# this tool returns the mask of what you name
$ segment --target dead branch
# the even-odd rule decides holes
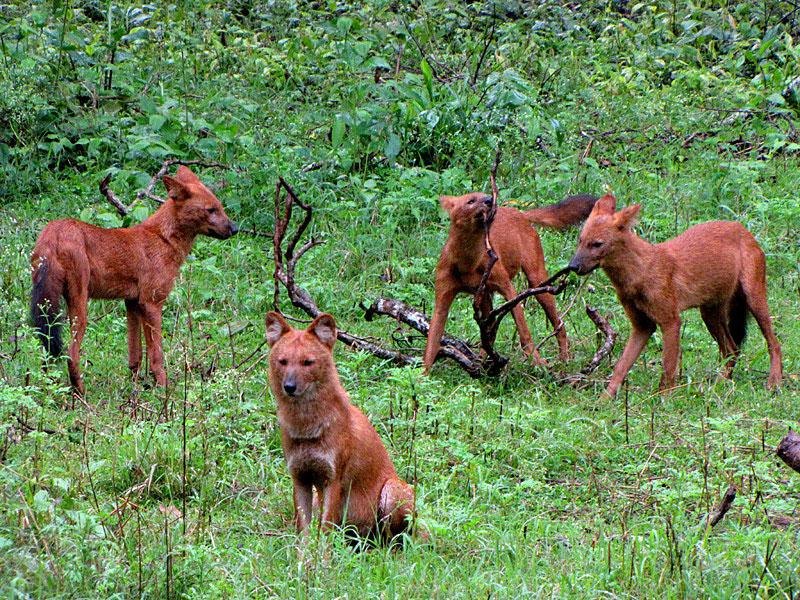
[[[157,184],[169,170],[173,165],[196,166],[207,168],[212,168],[231,169],[231,167],[218,162],[198,160],[168,159],[162,163],[161,168],[152,176],[150,181],[144,189],[137,192],[136,200],[140,200],[146,197],[160,204],[164,203],[164,199],[154,194],[154,189]]]
[[[737,490],[734,485],[730,485],[720,502],[713,512],[708,515],[708,526],[712,528],[719,523],[731,507],[737,494]]]
[[[275,308],[279,311],[279,284],[284,287],[293,306],[301,309],[312,318],[319,316],[322,312],[307,290],[297,285],[295,279],[295,269],[300,258],[310,249],[323,243],[322,240],[313,237],[297,249],[297,245],[310,224],[313,214],[313,209],[299,198],[289,184],[281,177],[276,185],[275,200],[275,230],[273,238],[273,247],[275,264],[274,275],[275,289],[274,302]],[[379,344],[351,334],[343,330],[337,330],[337,338],[347,345],[357,350],[365,351],[385,360],[389,360],[400,365],[411,365],[417,362],[416,358],[385,347]],[[304,217],[290,239],[284,252],[283,247],[295,203],[304,211]],[[285,196],[285,200],[282,207],[282,200]]]
[[[786,436],[780,442],[776,450],[776,455],[791,468],[800,474],[800,434],[793,430],[789,430]]]
[[[495,33],[497,21],[496,12],[497,11],[493,10],[492,25],[488,35],[485,34],[484,45],[476,66],[475,71],[470,81],[471,85],[475,86],[488,50],[495,37]]]
[[[110,188],[109,184],[112,176],[110,172],[99,184],[99,189],[102,195],[106,197],[109,202],[115,207],[119,215],[123,217],[130,213],[130,208],[121,202],[116,196]]]
[[[588,364],[579,372],[583,375],[588,375],[595,371],[603,360],[611,353],[617,338],[617,331],[616,333],[605,318],[600,315],[599,311],[588,305],[586,307],[586,313],[599,330],[605,337],[604,342],[601,347],[597,350]]]
[[[389,316],[409,326],[424,336],[427,336],[429,329],[429,319],[420,311],[398,300],[387,298],[379,298],[368,307],[361,306],[365,310],[364,319],[371,322],[376,315],[382,315]],[[481,359],[465,341],[444,334],[441,343],[440,354],[455,361],[469,374],[474,377],[480,376],[483,371],[481,363]]]
[[[209,168],[214,168],[231,169],[232,167],[216,162],[211,162],[200,160],[167,159],[162,165],[144,189],[137,192],[134,202],[147,197],[158,204],[162,204],[166,201],[153,193],[155,186],[163,177],[173,165],[177,164],[187,166],[199,166]],[[111,174],[108,174],[99,184],[100,193],[113,205],[121,217],[127,216],[132,209],[132,205],[126,205],[118,199],[118,198],[110,188]]]
[[[489,315],[482,314],[487,296],[490,298],[491,291],[487,290],[487,284],[498,257],[492,246],[490,238],[490,229],[496,215],[499,192],[496,183],[496,175],[502,153],[498,146],[495,156],[495,160],[490,173],[490,178],[492,190],[492,203],[484,219],[484,242],[488,258],[486,267],[473,298],[473,317],[479,327],[481,343],[481,347],[486,354],[488,372],[497,374],[509,361],[494,350],[494,343],[497,326],[493,330],[485,326],[485,322]]]

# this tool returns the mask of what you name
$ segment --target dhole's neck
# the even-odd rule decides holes
[[[174,205],[172,200],[168,199],[158,210],[147,219],[140,224],[141,227],[148,229],[157,233],[161,239],[176,251],[179,264],[182,264],[190,252],[197,234],[195,232],[182,227],[180,223],[175,217]]]
[[[631,231],[627,231],[622,238],[617,241],[613,252],[605,257],[601,266],[614,285],[619,288],[629,290],[648,277],[648,267],[657,251],[654,245],[639,237]]]
[[[479,259],[486,258],[486,251],[483,239],[484,237],[484,231],[482,227],[476,227],[471,224],[467,226],[459,226],[452,223],[449,235],[449,241],[448,245],[453,249],[457,250],[457,255],[453,258],[457,258],[459,262],[475,262]]]

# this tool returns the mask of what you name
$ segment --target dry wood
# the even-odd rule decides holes
[[[297,285],[295,279],[295,269],[299,260],[307,251],[323,242],[313,236],[297,249],[297,245],[309,226],[313,215],[311,206],[300,200],[290,185],[281,177],[276,185],[275,200],[275,231],[273,237],[273,246],[275,266],[274,273],[275,290],[274,301],[275,309],[279,311],[279,284],[284,287],[293,306],[298,307],[313,319],[322,313],[312,296],[303,288]],[[380,358],[402,365],[417,364],[417,359],[379,344],[353,335],[343,330],[337,330],[337,338],[347,345],[356,349],[368,352]],[[304,211],[303,219],[289,240],[284,252],[283,247],[295,203]],[[281,203],[284,196],[286,201]]]
[[[361,306],[365,311],[364,319],[371,322],[376,315],[382,315],[389,316],[411,327],[426,337],[429,329],[429,319],[420,311],[398,300],[387,298],[379,298],[368,307]],[[478,377],[483,373],[482,360],[465,341],[444,334],[441,343],[440,354],[455,361],[463,369],[473,377]]]
[[[784,438],[780,442],[776,450],[777,456],[792,469],[800,473],[800,434],[791,429]]]
[[[145,188],[137,192],[135,201],[148,198],[159,204],[163,204],[166,200],[154,194],[153,190],[157,184],[169,170],[173,165],[196,166],[211,168],[231,169],[231,167],[218,162],[197,160],[169,159],[163,162],[159,170],[153,175]],[[115,208],[121,217],[127,216],[132,209],[132,205],[126,205],[118,199],[118,198],[110,188],[111,173],[109,174],[99,183],[99,189],[101,193]],[[251,230],[246,233],[253,233]]]
[[[497,261],[498,256],[492,246],[490,239],[490,229],[496,215],[499,192],[496,183],[496,175],[501,156],[501,151],[499,147],[496,152],[493,166],[490,173],[490,178],[492,190],[492,204],[486,216],[483,224],[484,230],[484,242],[488,258],[487,264],[473,298],[473,317],[479,327],[481,343],[481,347],[486,354],[486,365],[488,374],[497,374],[507,364],[508,359],[500,355],[494,348],[494,335],[501,319],[497,319],[494,328],[488,327],[488,320],[490,315],[484,315],[481,308],[487,295],[492,293],[487,287],[488,280]]]
[[[731,507],[735,499],[737,492],[735,485],[730,485],[720,502],[714,510],[713,512],[708,515],[708,526],[712,528],[719,523]]]
[[[611,352],[617,338],[617,334],[610,325],[607,320],[600,315],[599,311],[587,305],[586,310],[588,316],[597,327],[600,332],[605,336],[603,344],[598,349],[590,361],[581,371],[581,375],[588,375],[598,368],[600,364]]]

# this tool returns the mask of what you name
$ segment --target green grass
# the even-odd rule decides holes
[[[161,73],[144,98],[111,109],[64,108],[74,89],[46,96],[64,120],[47,124],[117,141],[98,150],[64,152],[8,139],[0,212],[0,552],[0,595],[8,597],[451,597],[797,598],[800,590],[800,477],[775,457],[774,448],[798,418],[800,329],[798,321],[800,168],[787,119],[769,116],[764,98],[781,89],[797,50],[782,37],[765,51],[762,80],[735,61],[766,35],[758,14],[732,8],[741,39],[725,49],[697,32],[671,33],[669,6],[643,9],[623,28],[619,16],[598,3],[580,12],[545,3],[525,19],[504,21],[475,90],[462,80],[425,82],[416,44],[398,29],[401,15],[438,59],[455,68],[469,55],[471,76],[489,17],[459,8],[477,20],[471,35],[456,35],[462,14],[431,2],[399,15],[383,2],[330,12],[303,8],[291,36],[280,30],[280,12],[226,21],[224,3],[207,2],[200,8],[159,9],[155,18],[176,28],[163,42],[145,42],[114,74],[121,94],[136,93],[153,72]],[[232,218],[271,230],[274,183],[281,173],[315,209],[314,232],[327,241],[300,261],[298,279],[345,330],[389,340],[397,325],[387,319],[366,323],[359,305],[383,294],[431,310],[434,266],[448,230],[436,196],[486,188],[496,144],[505,150],[498,180],[502,196],[544,205],[570,192],[614,190],[622,204],[642,203],[641,236],[660,242],[705,219],[737,219],[751,230],[767,252],[770,308],[784,353],[785,386],[777,395],[766,391],[767,348],[754,322],[732,381],[718,381],[719,353],[695,311],[684,314],[681,388],[667,396],[657,394],[662,345],[656,333],[615,401],[600,398],[614,361],[606,361],[582,390],[560,385],[554,375],[524,363],[510,318],[501,328],[497,347],[513,360],[501,377],[472,380],[452,364],[441,360],[428,378],[337,345],[336,356],[343,385],[377,428],[400,474],[417,487],[419,519],[430,532],[430,543],[407,539],[402,549],[355,552],[337,534],[299,540],[292,525],[291,481],[282,458],[274,401],[268,393],[263,319],[273,300],[271,240],[241,235],[226,241],[199,238],[163,311],[168,390],[133,384],[128,376],[124,308],[120,302],[93,301],[82,355],[87,401],[71,407],[64,358],[41,371],[44,355],[27,324],[30,250],[46,221],[70,216],[105,225],[121,224],[95,190],[106,169],[119,196],[130,199],[163,158],[144,138],[174,145],[183,157],[203,155],[236,164],[239,171],[204,171]],[[598,342],[582,304],[597,306],[621,334],[612,358],[618,358],[630,327],[607,279],[599,272],[590,277],[567,320],[574,358],[559,366],[553,340],[542,351],[558,369],[575,372],[592,356]],[[396,87],[373,83],[373,67],[352,67],[358,43],[369,43],[368,55],[392,61],[398,43],[405,43],[403,71]],[[55,63],[58,45],[33,27],[18,53],[3,51],[8,61]],[[576,232],[540,232],[551,272],[566,263],[575,247]],[[721,117],[708,108],[757,107],[756,116],[686,145],[686,135],[714,130]],[[476,340],[470,300],[465,295],[455,302],[447,331]],[[739,491],[728,515],[710,531],[704,518],[732,483]],[[94,81],[92,67],[63,60],[64,86]],[[63,15],[38,5],[17,8],[15,27],[43,10],[53,28]],[[525,309],[535,339],[549,333],[542,311],[533,302]],[[492,76],[505,78],[492,107],[477,101]],[[105,27],[70,14],[72,33],[102,33]],[[408,98],[417,93],[441,119],[434,128]],[[698,10],[677,15],[723,29],[715,12]],[[401,135],[402,152],[382,161],[391,133]],[[348,123],[338,148],[328,138],[338,117]],[[579,160],[588,142],[582,131],[596,133],[588,161]],[[579,288],[577,281],[557,301],[567,307]],[[479,106],[459,130],[464,103]],[[361,109],[375,117],[360,135]],[[225,25],[227,47],[210,33]],[[196,137],[201,118],[215,133]],[[303,164],[321,160],[323,168],[303,173]],[[304,317],[281,296],[284,312]],[[771,107],[793,119],[796,107]],[[161,52],[173,57],[177,64],[161,65]],[[152,114],[166,114],[161,130]]]

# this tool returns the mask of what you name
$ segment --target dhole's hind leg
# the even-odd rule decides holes
[[[138,377],[141,363],[142,353],[142,342],[141,338],[142,332],[142,321],[141,310],[136,300],[125,300],[125,304],[127,312],[128,359],[128,365],[134,379]]]
[[[559,358],[563,361],[569,360],[569,346],[565,326],[558,312],[554,296],[550,294],[540,294],[535,296],[537,301],[543,309],[548,320],[552,325],[559,348]],[[522,267],[528,281],[530,287],[535,287],[547,280],[548,276],[543,260],[538,266],[533,260],[529,260],[527,264],[523,264]]]
[[[74,391],[82,397],[86,393],[80,370],[80,349],[87,326],[88,288],[88,272],[79,269],[67,280],[66,295],[71,334],[70,344],[68,354],[69,358],[68,369],[70,381]]]
[[[512,313],[519,335],[520,341],[523,351],[526,355],[531,356],[534,363],[545,367],[547,363],[541,357],[533,342],[524,314],[521,302],[512,309]],[[497,286],[503,297],[507,300],[513,299],[517,294],[513,285],[508,278]],[[498,270],[496,265],[495,270]]]
[[[407,530],[412,523],[414,512],[414,504],[415,500],[413,488],[405,482],[396,477],[386,481],[381,490],[378,507],[378,516],[381,532],[386,539],[390,539]]]
[[[776,389],[781,385],[782,375],[782,350],[773,329],[767,301],[766,276],[766,263],[763,251],[757,246],[749,249],[749,261],[745,260],[740,280],[742,291],[748,308],[757,322],[766,341],[770,358],[770,370],[767,385],[769,389]]]
[[[700,307],[701,316],[708,330],[717,343],[721,355],[724,359],[728,359],[721,376],[726,378],[730,378],[738,356],[739,348],[732,338],[728,325],[728,311],[724,305],[717,305],[715,306],[704,306]]]

